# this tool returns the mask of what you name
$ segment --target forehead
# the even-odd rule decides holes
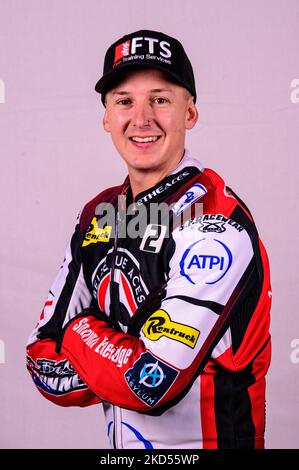
[[[153,69],[142,69],[140,70],[135,70],[128,72],[111,88],[110,92],[121,91],[125,90],[132,92],[144,89],[160,88],[169,89],[173,91],[176,89],[184,88],[177,84],[173,81],[163,72],[159,70]]]

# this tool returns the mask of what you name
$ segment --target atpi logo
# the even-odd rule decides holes
[[[226,275],[232,264],[233,256],[227,245],[221,241],[215,238],[202,238],[189,246],[185,251],[180,262],[180,272],[190,283],[195,284],[202,283],[210,285],[218,282]]]
[[[172,55],[170,48],[170,44],[166,41],[159,41],[158,39],[149,37],[135,37],[130,40],[128,40],[116,46],[115,51],[114,64],[118,61],[126,57],[140,53],[145,54],[155,54],[161,56],[162,58],[169,59]],[[146,58],[151,58],[150,56]]]

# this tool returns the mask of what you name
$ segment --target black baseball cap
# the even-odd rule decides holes
[[[105,107],[105,95],[111,89],[121,80],[125,73],[138,69],[147,68],[152,68],[157,69],[163,72],[173,81],[186,88],[194,98],[194,102],[196,102],[196,89],[193,71],[191,63],[181,43],[176,39],[163,33],[150,30],[140,30],[124,36],[111,45],[106,53],[104,62],[103,75],[98,81],[95,86],[95,90],[102,95],[101,98]]]

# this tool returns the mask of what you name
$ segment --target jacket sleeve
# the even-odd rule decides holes
[[[226,341],[225,334],[233,317],[250,291],[257,275],[256,262],[252,241],[247,231],[236,224],[227,224],[226,229],[217,233],[208,231],[204,233],[198,231],[196,225],[176,229],[168,241],[169,267],[166,295],[162,301],[159,308],[141,316],[139,338],[127,333],[117,332],[95,316],[85,315],[72,319],[64,329],[61,351],[94,393],[115,405],[144,412],[156,413],[176,403],[204,368],[214,349],[222,337]],[[254,354],[259,346],[258,340],[251,353]],[[134,316],[138,320],[138,310]]]
[[[100,402],[99,398],[89,389],[65,356],[59,354],[55,351],[56,341],[48,338],[59,338],[64,324],[81,312],[85,308],[90,306],[91,296],[84,279],[81,260],[81,240],[80,227],[78,222],[74,233],[66,249],[64,260],[50,290],[38,322],[27,341],[27,367],[37,388],[43,396],[56,404],[63,406],[86,406]]]

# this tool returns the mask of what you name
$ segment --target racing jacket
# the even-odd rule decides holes
[[[107,189],[87,203],[78,217],[74,233],[67,247],[63,263],[50,290],[38,323],[29,338],[27,348],[27,367],[39,391],[49,400],[61,406],[86,406],[102,402],[111,448],[263,448],[265,424],[265,378],[270,362],[269,314],[272,295],[267,254],[248,208],[212,169],[206,169],[185,150],[184,156],[177,168],[155,186],[137,195],[133,201],[128,177],[123,185]],[[164,215],[153,220],[150,210],[163,202],[169,210],[167,222]],[[115,217],[107,216],[109,210],[115,211]],[[131,212],[126,209],[131,202]]]

